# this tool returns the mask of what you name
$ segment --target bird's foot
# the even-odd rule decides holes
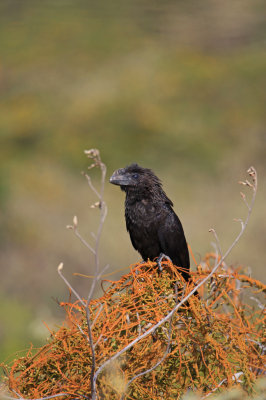
[[[162,272],[163,268],[161,263],[163,259],[165,259],[171,262],[172,264],[172,261],[170,257],[163,253],[161,253],[158,258],[157,260],[157,264],[160,272]]]

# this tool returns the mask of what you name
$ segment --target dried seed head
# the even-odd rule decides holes
[[[89,207],[93,208],[100,208],[101,204],[99,201],[97,202],[96,202]]]
[[[88,150],[84,150],[84,153],[90,158],[97,158],[99,155],[99,150],[97,149],[92,149]]]
[[[252,165],[247,171],[247,172],[252,179],[254,183],[257,181],[257,174],[255,169]]]
[[[77,227],[78,223],[78,221],[77,216],[74,216],[73,219],[73,223],[74,227]]]
[[[58,266],[57,270],[58,268],[58,272],[62,271],[63,267],[63,263],[61,262]]]

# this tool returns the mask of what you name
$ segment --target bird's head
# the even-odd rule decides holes
[[[114,172],[110,179],[110,183],[120,186],[122,190],[131,195],[135,198],[156,198],[158,195],[162,199],[170,201],[166,196],[161,186],[161,183],[158,177],[154,174],[152,170],[147,168],[144,168],[135,163],[123,168],[119,169]]]
[[[110,183],[120,186],[122,190],[126,190],[127,187],[132,187],[132,188],[140,185],[143,180],[144,175],[146,169],[141,167],[137,164],[131,164],[131,165],[124,168],[121,168],[115,171],[114,172],[110,179]]]

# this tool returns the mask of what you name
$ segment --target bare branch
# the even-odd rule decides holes
[[[209,228],[209,232],[213,233],[213,234],[215,238],[219,254],[222,256],[222,252],[220,242],[217,234],[215,230],[216,229],[211,228],[210,230]]]
[[[87,307],[86,303],[84,302],[78,293],[71,285],[67,279],[66,279],[62,273],[63,267],[63,263],[60,263],[58,266],[57,270],[59,275],[63,280],[68,287],[70,289],[85,308]]]
[[[86,317],[89,339],[89,341],[91,349],[92,356],[91,365],[91,374],[90,372],[91,380],[91,392],[92,400],[94,400],[97,398],[96,393],[96,385],[94,381],[95,370],[96,368],[96,363],[95,346],[93,342],[91,325],[90,320],[90,315],[89,304],[87,304],[86,311]]]
[[[99,200],[93,204],[90,208],[98,208],[100,211],[100,220],[96,235],[95,233],[91,233],[95,241],[95,246],[93,247],[82,237],[77,228],[78,222],[76,215],[73,219],[73,225],[70,225],[66,228],[72,229],[81,242],[85,245],[94,256],[94,275],[88,295],[86,303],[81,298],[79,294],[74,289],[63,275],[62,272],[63,265],[58,266],[58,272],[60,276],[75,295],[84,307],[86,312],[86,318],[88,333],[88,337],[85,333],[78,325],[78,327],[82,334],[85,335],[89,342],[91,349],[92,356],[91,375],[91,400],[95,400],[97,398],[96,389],[96,382],[94,378],[96,366],[95,353],[95,344],[93,343],[92,330],[93,322],[91,325],[90,311],[89,306],[95,290],[96,285],[108,266],[107,264],[100,272],[99,250],[100,240],[104,223],[107,215],[107,206],[103,199],[106,174],[106,166],[101,160],[99,150],[94,149],[84,151],[88,158],[92,159],[93,163],[87,169],[91,169],[95,167],[99,167],[101,171],[101,182],[100,191],[98,191],[92,183],[90,176],[87,174],[83,174],[86,178],[89,186]],[[96,319],[100,311],[99,309]],[[97,346],[99,338],[96,343]]]
[[[101,271],[98,275],[97,278],[97,280],[100,280],[102,276],[103,276],[105,272],[109,267],[111,265],[107,264]]]
[[[83,174],[86,178],[89,185],[89,186],[96,195],[99,199],[100,198],[100,194],[99,193],[96,189],[92,183],[90,176],[87,174],[83,173]]]
[[[89,337],[88,336],[77,322],[76,325],[81,333],[88,341],[89,343]]]
[[[103,304],[100,304],[99,310],[97,312],[96,316],[95,316],[93,321],[91,325],[91,327],[92,329],[97,320],[99,315],[100,315],[101,312],[103,308]]]
[[[73,225],[73,230],[75,234],[79,239],[93,254],[94,255],[95,255],[95,251],[96,252],[94,248],[82,237],[77,229]]]

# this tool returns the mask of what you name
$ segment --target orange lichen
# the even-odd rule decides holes
[[[177,399],[189,389],[202,391],[205,395],[223,387],[240,386],[250,392],[257,376],[262,373],[263,358],[261,346],[264,320],[263,311],[258,307],[252,306],[248,299],[242,300],[243,292],[248,292],[248,288],[265,291],[265,286],[261,283],[237,272],[222,267],[205,285],[200,293],[202,297],[192,296],[174,315],[171,322],[171,338],[169,347],[169,320],[160,326],[154,333],[142,339],[103,370],[97,379],[97,393],[100,398],[120,399],[124,391],[126,400]],[[130,272],[117,281],[105,281],[110,285],[102,297],[92,300],[89,306],[91,319],[91,328],[96,360],[96,370],[108,359],[158,322],[171,311],[180,299],[191,291],[195,284],[201,281],[210,271],[216,259],[215,255],[209,253],[204,260],[204,266],[199,266],[197,272],[192,274],[194,283],[186,284],[177,268],[168,261],[163,262],[163,271],[160,273],[153,262],[131,265]],[[10,390],[24,397],[38,398],[61,393],[68,394],[61,397],[66,399],[90,398],[91,386],[90,382],[92,353],[88,338],[86,315],[83,305],[78,301],[73,303],[61,303],[65,308],[67,317],[64,325],[51,335],[49,342],[34,356],[30,350],[27,356],[14,361],[10,368],[8,380]],[[165,355],[163,362],[150,372],[137,378],[127,387],[131,378],[155,365]],[[240,297],[241,282],[245,285]]]

